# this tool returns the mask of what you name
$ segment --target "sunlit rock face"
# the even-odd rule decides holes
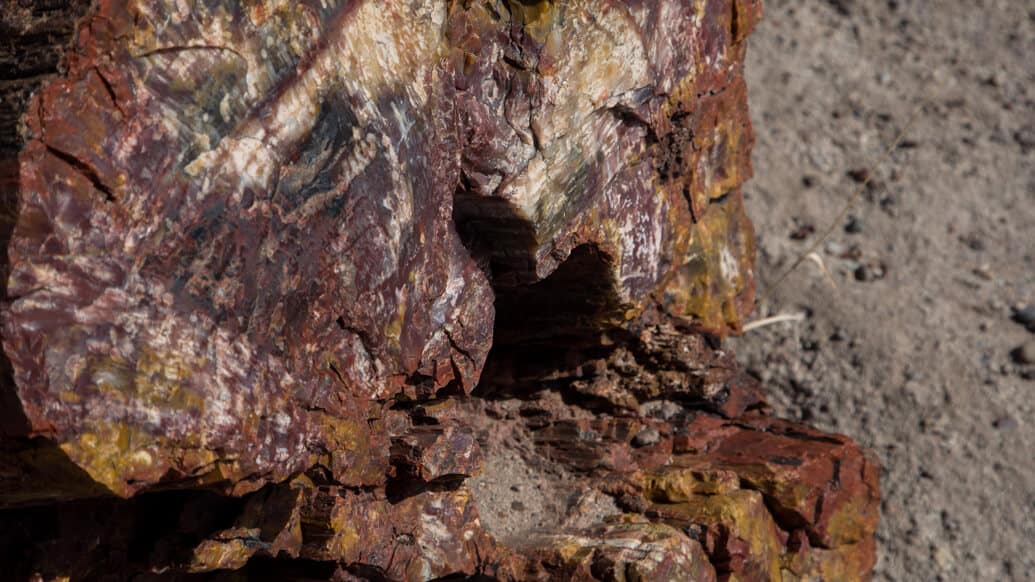
[[[490,286],[452,229],[451,206],[461,164],[456,99],[444,30],[447,14],[445,4],[315,3],[101,3],[81,30],[69,75],[45,88],[29,121],[35,138],[22,153],[21,215],[11,246],[13,268],[5,339],[32,430],[54,435],[71,459],[114,492],[124,495],[157,482],[217,474],[246,488],[323,463],[342,484],[378,485],[388,467],[388,429],[384,427],[384,403],[401,394],[426,397],[445,386],[473,387],[491,342],[493,314]]]
[[[458,574],[510,578],[752,578],[869,570],[877,503],[875,462],[849,441],[778,425],[790,437],[774,438],[761,390],[720,346],[721,337],[739,330],[753,303],[753,232],[744,212],[741,185],[750,175],[751,133],[742,72],[746,38],[762,10],[757,0],[388,1],[97,1],[78,23],[62,68],[25,106],[2,341],[13,379],[3,385],[0,509],[86,498],[77,510],[19,509],[3,517],[18,525],[47,515],[53,545],[8,527],[3,547],[27,547],[28,576],[81,574],[101,560],[115,572],[280,571],[285,576],[422,580]],[[622,515],[590,515],[506,546],[485,527],[467,478],[478,474],[488,456],[519,449],[615,503]],[[67,542],[70,530],[101,543],[86,547]]]
[[[20,214],[10,247],[12,269],[4,338],[32,433],[49,435],[95,480],[122,496],[157,483],[214,475],[248,488],[323,463],[342,484],[375,485],[387,467],[384,403],[398,397],[428,398],[447,386],[468,390],[476,384],[493,336],[493,284],[507,294],[546,278],[578,248],[585,247],[599,304],[572,320],[540,305],[540,325],[525,332],[538,338],[619,326],[653,303],[720,333],[738,326],[750,301],[751,232],[741,208],[739,186],[747,173],[750,138],[741,73],[742,36],[755,14],[720,2],[445,3],[429,2],[193,3],[101,2],[80,26],[67,74],[46,86],[27,113],[30,138],[21,155]],[[586,303],[577,285],[558,289],[571,303]]]

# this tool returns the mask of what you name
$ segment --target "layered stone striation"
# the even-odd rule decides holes
[[[78,22],[62,66],[22,108],[17,177],[5,182],[5,196],[17,194],[3,321],[5,377],[0,492],[5,546],[27,550],[2,556],[27,577],[270,572],[329,579],[428,579],[455,575],[526,579],[752,579],[864,577],[871,566],[878,497],[876,463],[848,440],[768,418],[761,390],[720,346],[722,336],[739,330],[753,303],[753,234],[742,205],[752,139],[742,70],[746,36],[760,15],[758,0],[399,1],[201,2],[97,0]],[[491,456],[522,442],[528,457],[572,473],[580,486],[615,499],[623,511],[595,523],[530,532],[524,544],[502,543],[482,523],[467,480]],[[58,8],[77,18],[83,6]]]
[[[53,435],[74,462],[115,493],[125,495],[157,483],[213,473],[239,484],[279,480],[322,461],[341,482],[361,486],[387,466],[371,456],[388,442],[364,425],[384,417],[377,405],[399,397],[426,398],[449,386],[466,392],[476,383],[492,339],[493,296],[489,281],[456,234],[454,215],[498,289],[546,279],[579,245],[591,246],[601,306],[551,328],[549,305],[531,335],[539,337],[622,325],[651,301],[721,332],[738,325],[750,297],[750,238],[737,189],[748,168],[741,35],[754,14],[723,2],[593,3],[247,3],[175,4],[100,2],[80,26],[67,74],[45,86],[27,112],[29,139],[21,154],[19,217],[9,249],[12,268],[3,335],[31,433]],[[696,270],[696,288],[681,281]]]

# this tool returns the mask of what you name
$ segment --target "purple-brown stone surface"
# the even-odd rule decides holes
[[[23,131],[17,165],[3,161],[5,206],[17,195],[3,321],[6,378],[0,463],[0,541],[18,576],[44,578],[233,572],[327,579],[429,579],[454,575],[525,579],[697,579],[864,578],[871,567],[878,498],[876,462],[851,442],[767,417],[763,392],[720,346],[722,336],[739,330],[753,303],[753,233],[743,209],[742,182],[749,177],[751,137],[742,70],[746,36],[762,12],[757,0],[406,1],[198,2],[100,0],[59,8],[77,26],[61,66],[19,110]],[[483,522],[471,480],[492,457],[517,451],[546,474],[565,474],[583,493],[607,497],[617,513],[585,515],[514,541]],[[39,22],[13,13],[5,23],[27,47]]]
[[[476,383],[493,335],[493,293],[474,257],[480,257],[493,283],[508,297],[555,272],[576,248],[586,247],[600,305],[578,314],[586,295],[560,288],[576,306],[536,306],[543,319],[514,342],[618,326],[655,300],[676,316],[696,316],[719,331],[738,324],[750,295],[750,233],[739,205],[739,183],[748,170],[740,35],[753,13],[721,2],[473,4],[202,4],[100,2],[80,25],[67,74],[44,87],[27,111],[28,140],[20,156],[20,213],[9,248],[11,272],[3,336],[31,433],[52,436],[75,463],[118,495],[160,483],[215,474],[248,489],[325,462],[340,482],[361,487],[385,468],[386,431],[365,428],[384,420],[383,404],[395,398],[428,398],[447,386],[467,391]],[[470,237],[470,253],[457,234],[453,218]],[[704,288],[681,283],[688,268]]]

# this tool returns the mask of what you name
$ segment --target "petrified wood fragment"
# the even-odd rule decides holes
[[[10,250],[12,271],[4,338],[32,433],[53,433],[71,459],[118,495],[157,483],[215,473],[246,490],[323,462],[344,485],[373,485],[387,468],[388,430],[377,428],[383,403],[400,394],[427,396],[444,386],[473,387],[489,346],[492,328],[492,295],[485,277],[466,252],[450,223],[450,207],[460,167],[452,71],[443,65],[445,5],[384,8],[376,3],[256,6],[217,3],[186,7],[102,2],[82,26],[68,76],[42,90],[27,118],[33,138],[21,153],[21,209]]]
[[[762,391],[721,347],[721,337],[739,329],[753,302],[753,237],[741,196],[752,142],[742,70],[746,36],[761,13],[757,0],[400,1],[200,2],[98,0],[90,5],[58,4],[47,19],[30,2],[11,27],[19,47],[43,47],[33,31],[49,22],[60,34],[40,54],[46,73],[0,114],[20,123],[20,133],[4,142],[4,204],[13,211],[3,328],[3,439],[0,443],[0,557],[17,577],[127,578],[140,574],[272,575],[345,580],[489,576],[504,579],[763,579],[865,576],[871,567],[878,495],[876,462],[848,440],[766,417]],[[577,499],[606,498],[617,514],[595,515],[577,502],[566,509],[581,516],[508,539],[479,517],[494,500],[470,485],[489,457],[518,453],[544,475],[564,474]]]

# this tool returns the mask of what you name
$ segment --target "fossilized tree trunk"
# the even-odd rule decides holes
[[[739,329],[753,302],[753,233],[741,206],[752,140],[742,70],[746,36],[760,15],[758,0],[407,1],[201,2],[99,0],[93,4],[8,5],[10,83],[1,122],[22,129],[5,137],[5,201],[15,210],[2,338],[10,372],[3,388],[3,446],[0,452],[0,539],[18,576],[127,577],[137,573],[244,572],[342,579],[425,579],[453,575],[505,578],[678,579],[864,578],[872,566],[878,471],[874,460],[848,440],[768,417],[761,391],[719,343]],[[545,476],[563,470],[580,493],[605,496],[612,510],[595,515],[574,501],[563,524],[504,536],[482,521],[468,482],[488,460],[517,451]],[[18,68],[19,55],[32,53],[39,66]]]

